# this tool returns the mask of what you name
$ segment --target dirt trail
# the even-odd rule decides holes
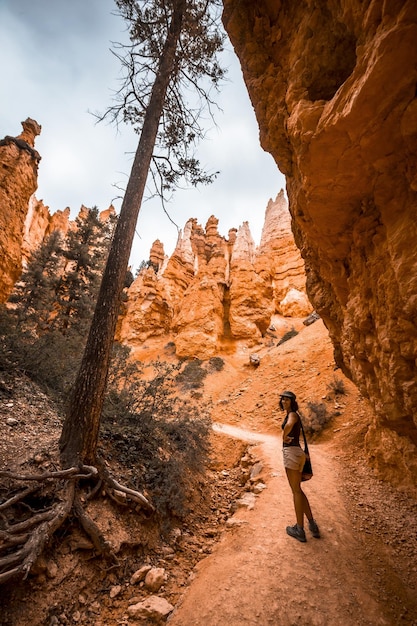
[[[212,554],[199,563],[194,580],[169,621],[170,626],[191,626],[294,625],[371,626],[397,624],[396,618],[392,617],[392,600],[381,589],[381,572],[374,570],[365,557],[349,518],[341,492],[341,483],[337,463],[332,457],[329,444],[311,445],[315,476],[304,486],[315,516],[320,526],[322,537],[318,541],[307,534],[307,543],[302,544],[287,536],[284,527],[295,522],[291,495],[282,465],[280,450],[281,444],[280,438],[222,425],[216,425],[218,431],[241,437],[246,441],[263,440],[255,449],[264,464],[264,475],[267,488],[258,496],[253,510],[239,509],[234,518],[242,522],[225,533]]]

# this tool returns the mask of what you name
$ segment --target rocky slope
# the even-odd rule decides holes
[[[286,1],[254,3],[250,0],[224,0],[224,23],[241,63],[243,74],[258,119],[262,146],[271,153],[287,179],[287,190],[294,234],[306,265],[308,295],[330,332],[338,364],[372,402],[376,416],[367,433],[368,451],[376,467],[389,466],[395,482],[417,481],[417,370],[417,270],[414,250],[417,244],[416,216],[417,212],[417,101],[415,88],[417,76],[417,4],[412,0],[385,2],[381,0],[323,0],[292,3]]]

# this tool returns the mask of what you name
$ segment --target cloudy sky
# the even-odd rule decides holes
[[[0,44],[2,59],[0,90],[1,96],[0,139],[7,135],[17,136],[22,131],[21,122],[30,116],[42,126],[42,132],[36,141],[36,148],[42,156],[39,169],[37,198],[49,206],[51,213],[69,206],[74,218],[82,204],[104,210],[112,203],[118,211],[121,204],[120,195],[129,175],[137,138],[130,125],[117,128],[104,122],[97,124],[93,113],[105,111],[112,103],[112,95],[118,85],[120,70],[118,61],[110,51],[113,43],[126,40],[125,24],[115,13],[115,3],[110,0],[0,0]],[[223,111],[216,115],[217,126],[210,129],[206,140],[199,150],[199,160],[211,170],[220,170],[220,175],[212,186],[176,192],[168,208],[172,218],[181,229],[192,216],[204,227],[209,216],[214,214],[219,220],[219,232],[226,237],[229,229],[248,221],[255,243],[259,242],[267,201],[276,196],[285,183],[271,156],[261,149],[256,119],[242,80],[239,64],[228,43],[223,61],[229,69],[227,82],[223,87],[218,101]],[[167,254],[172,254],[177,238],[177,230],[166,216],[156,199],[143,204],[138,221],[131,259],[134,269],[149,256],[149,250],[155,238],[162,240]]]

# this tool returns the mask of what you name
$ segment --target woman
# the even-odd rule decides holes
[[[320,538],[320,534],[319,529],[313,517],[309,502],[301,487],[302,470],[305,462],[306,456],[300,445],[299,441],[301,428],[300,416],[298,414],[298,404],[296,400],[296,395],[290,391],[286,391],[281,394],[279,404],[281,409],[286,410],[286,416],[282,424],[283,434],[283,455],[284,465],[289,484],[292,490],[297,523],[293,526],[288,526],[286,529],[287,534],[301,542],[306,542],[306,537],[304,529],[304,516],[305,514],[309,522],[309,528],[314,538]]]

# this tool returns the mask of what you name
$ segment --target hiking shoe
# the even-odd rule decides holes
[[[317,524],[314,519],[313,519],[309,521],[309,529],[312,534],[313,537],[315,538],[319,538],[321,537],[319,529]]]
[[[296,524],[297,525],[286,527],[286,531],[288,535],[296,539],[301,542],[306,542],[306,537],[304,529]]]

